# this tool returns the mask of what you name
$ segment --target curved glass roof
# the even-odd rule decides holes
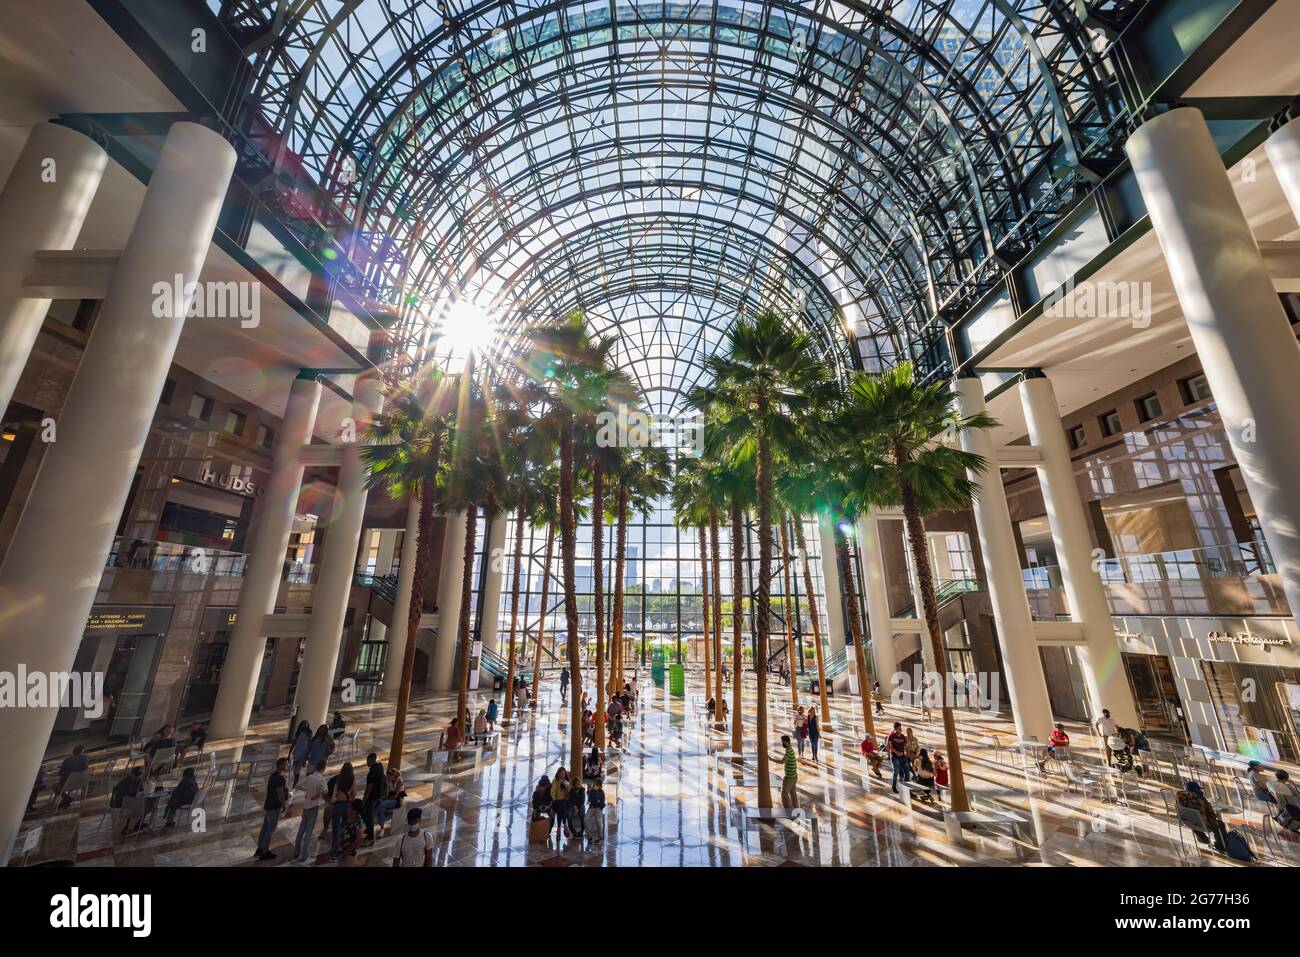
[[[871,2],[600,2],[369,0],[210,0],[251,58],[248,98],[262,119],[284,135],[281,147],[325,188],[354,232],[348,239],[360,292],[383,303],[404,304],[411,336],[457,297],[492,303],[510,325],[577,306],[621,333],[627,364],[667,412],[694,380],[735,314],[765,305],[803,314],[836,367],[881,368],[918,349],[917,338],[946,304],[973,293],[998,267],[994,254],[1033,243],[1071,196],[1080,159],[1105,139],[1118,111],[1113,81],[1092,37],[1060,0],[875,0]]]

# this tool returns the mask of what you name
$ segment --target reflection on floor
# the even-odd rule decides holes
[[[1025,823],[1014,836],[995,827],[955,843],[945,828],[942,809],[917,801],[909,807],[883,780],[869,774],[857,751],[863,727],[859,701],[843,696],[832,699],[832,728],[823,736],[820,763],[800,762],[798,791],[805,814],[801,819],[747,824],[738,806],[755,799],[753,758],[738,764],[714,756],[730,749],[730,735],[701,720],[702,679],[697,673],[682,699],[642,681],[642,702],[628,723],[623,752],[611,752],[606,841],[595,848],[582,839],[529,843],[527,805],[536,780],[566,761],[570,711],[560,707],[558,682],[543,687],[537,712],[508,726],[494,752],[424,774],[426,757],[454,709],[454,694],[417,697],[406,744],[407,804],[424,808],[424,825],[436,836],[435,865],[498,866],[981,865],[1234,865],[1222,855],[1200,848],[1166,811],[1174,776],[1104,775],[1095,741],[1081,725],[1069,727],[1086,781],[1075,785],[1050,764],[1046,774],[1008,747],[1015,735],[1007,718],[958,711],[967,780],[977,809],[1019,812]],[[249,785],[248,763],[238,765],[238,777],[211,785],[202,828],[162,829],[162,809],[148,832],[129,836],[113,835],[106,794],[120,774],[99,781],[103,758],[125,755],[120,751],[97,753],[91,795],[68,810],[53,809],[46,795],[29,815],[12,863],[73,862],[80,866],[287,866],[299,821],[296,813],[282,820],[272,846],[278,861],[255,864],[252,855],[261,819],[267,766],[259,765]],[[255,726],[245,742],[211,741],[207,753],[187,759],[203,782],[213,758],[220,767],[283,755],[287,715],[273,712]],[[386,759],[394,706],[382,702],[343,709],[357,738],[334,753],[328,774],[350,759],[361,771],[371,749]],[[1300,847],[1264,827],[1259,810],[1249,807],[1225,813],[1229,826],[1247,829],[1256,848],[1277,863],[1300,861]],[[911,708],[888,706],[876,724],[882,736],[895,719],[915,729],[923,747],[943,749],[942,723]],[[320,856],[312,866],[390,865],[393,840],[383,838],[337,865]],[[790,690],[770,687],[772,748],[790,725]],[[756,688],[750,675],[746,701],[747,739],[752,735]],[[490,696],[482,690],[473,694],[482,707]]]

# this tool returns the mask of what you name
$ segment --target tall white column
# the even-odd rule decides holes
[[[890,618],[880,532],[880,520],[875,514],[860,516],[858,524],[858,533],[863,572],[866,606],[876,673],[881,684],[882,692],[888,694],[891,687],[891,680],[898,670]]]
[[[1121,726],[1139,728],[1140,722],[1124,667],[1104,587],[1094,564],[1092,541],[1054,391],[1049,380],[1041,377],[1027,379],[1019,386],[1030,443],[1039,447],[1043,462],[1038,468],[1040,486],[1072,618],[1083,626],[1085,644],[1079,649],[1081,665],[1095,721],[1104,707]]]
[[[70,672],[94,598],[183,326],[188,301],[178,315],[155,314],[153,285],[181,274],[186,282],[195,281],[204,263],[235,162],[235,151],[218,135],[196,124],[176,123],[168,133],[135,224],[116,269],[57,424],[57,438],[48,449],[0,570],[0,672]],[[0,861],[7,861],[58,711],[54,707],[5,709],[0,740],[0,840]]]
[[[993,438],[986,430],[972,430],[962,434],[962,449],[985,458],[991,464],[983,473],[970,475],[977,487],[973,510],[994,617],[1005,679],[1017,733],[1022,740],[1032,735],[1044,741],[1052,728],[1053,716],[1038,649],[1033,621],[1025,590],[1000,468],[996,463]],[[982,385],[976,377],[957,380],[956,389],[960,414],[967,417],[986,410]]]
[[[833,656],[846,647],[846,627],[841,590],[840,575],[836,558],[834,536],[829,520],[819,515],[817,520],[822,557],[827,625],[828,656]]]
[[[466,536],[466,512],[462,510],[445,515],[446,524],[438,584],[438,631],[431,668],[430,682],[433,691],[451,691],[455,686],[454,668],[463,579],[463,565]]]
[[[1300,418],[1295,413],[1295,389],[1300,380],[1300,349],[1202,115],[1194,108],[1179,108],[1148,121],[1131,136],[1126,147],[1205,374],[1294,615],[1300,607]],[[1294,131],[1272,149],[1287,156]]]
[[[209,736],[216,738],[242,737],[246,733],[266,644],[265,616],[274,612],[304,472],[302,450],[313,434],[322,386],[313,374],[293,380],[283,419],[275,441],[271,474],[253,514],[249,553],[239,600],[237,614],[213,709]]]
[[[396,695],[399,689],[408,636],[408,622],[412,598],[419,530],[420,496],[412,496],[408,505],[405,530],[403,536],[396,597],[391,623],[387,632],[387,649],[384,672],[380,687],[381,696]]]
[[[487,531],[486,544],[488,558],[486,572],[482,582],[480,604],[483,610],[480,637],[485,650],[496,652],[500,627],[500,602],[503,580],[503,569],[505,558],[505,540],[507,516],[501,512],[490,523]]]
[[[312,600],[312,613],[298,684],[298,720],[307,720],[314,729],[326,721],[349,599],[351,592],[367,499],[366,470],[361,454],[361,442],[353,441],[344,446],[333,508]],[[382,405],[382,383],[375,374],[357,377],[352,415],[356,437],[362,437]]]
[[[0,414],[8,406],[49,307],[50,299],[26,298],[21,285],[34,266],[33,254],[40,250],[67,250],[73,248],[109,160],[104,150],[80,132],[52,123],[38,123],[33,129],[0,196]]]
[[[1300,119],[1292,119],[1273,134],[1265,143],[1266,155],[1297,221],[1300,222]]]

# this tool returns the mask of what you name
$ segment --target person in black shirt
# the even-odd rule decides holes
[[[167,803],[164,818],[166,828],[175,827],[175,816],[178,809],[192,804],[198,790],[197,781],[194,768],[190,767],[185,769],[181,780],[170,796]]]
[[[264,822],[259,836],[255,857],[259,860],[273,860],[277,857],[270,849],[270,844],[275,834],[281,814],[287,804],[288,794],[285,774],[289,763],[287,758],[281,758],[276,761],[274,772],[269,776],[264,807]]]
[[[366,841],[369,846],[374,843],[374,826],[376,805],[385,797],[386,786],[384,765],[378,761],[376,753],[371,753],[366,756],[367,771],[362,801],[363,807],[362,814],[366,829]]]

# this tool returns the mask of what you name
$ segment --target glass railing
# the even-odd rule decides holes
[[[138,569],[159,572],[179,572],[226,577],[243,577],[248,556],[244,554],[171,542],[152,541],[128,537],[117,537],[112,546],[104,567]]]
[[[1276,573],[1276,567],[1266,546],[1262,543],[1237,543],[1231,545],[1186,549],[1139,555],[1126,555],[1099,560],[1097,571],[1103,582],[1135,584],[1146,582],[1214,579],[1221,578],[1245,578]],[[1063,587],[1059,565],[1022,568],[1022,576],[1027,589],[1053,589]]]

